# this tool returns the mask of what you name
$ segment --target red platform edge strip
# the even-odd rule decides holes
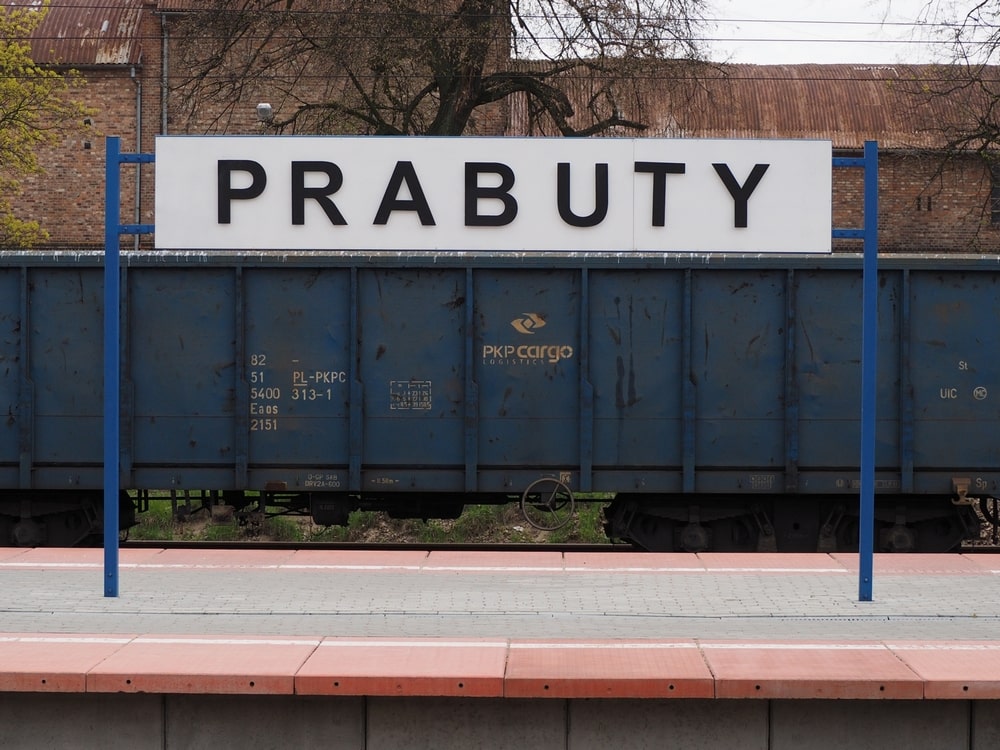
[[[0,634],[0,692],[148,693],[382,696],[437,696],[503,698],[542,698],[933,699],[1000,699],[1000,642],[782,642],[701,640],[528,640],[506,639],[201,636],[180,635],[24,634]]]

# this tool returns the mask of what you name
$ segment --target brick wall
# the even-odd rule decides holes
[[[927,153],[882,152],[879,161],[879,250],[886,252],[909,252],[1000,253],[1000,227],[992,225],[989,207],[991,184],[989,171],[978,157],[973,156],[944,160],[940,154]],[[862,220],[862,171],[852,169],[836,169],[834,173],[834,225],[839,228],[860,227]],[[837,242],[837,249],[851,249],[851,243]]]
[[[23,193],[13,201],[18,216],[37,220],[50,233],[50,242],[55,245],[102,246],[104,233],[103,221],[105,172],[105,153],[104,134],[122,136],[124,150],[134,150],[136,135],[136,87],[127,70],[84,71],[88,85],[76,96],[97,111],[92,119],[94,132],[85,139],[78,135],[67,137],[55,147],[44,150],[38,154],[44,173],[22,179]],[[134,215],[134,192],[123,187],[122,202],[123,219]]]
[[[123,152],[153,152],[155,135],[160,131],[160,18],[148,10],[156,5],[151,0],[142,16],[140,33],[144,41],[141,66],[109,66],[80,70],[87,84],[74,95],[93,110],[91,135],[86,139],[76,135],[66,138],[56,146],[42,151],[38,158],[45,173],[22,180],[23,193],[12,201],[20,217],[38,220],[50,235],[49,244],[54,246],[104,247],[105,136],[119,136]],[[124,223],[154,223],[153,165],[128,165],[121,168],[121,218]],[[138,202],[141,211],[136,214],[137,196],[141,192]],[[152,244],[152,239],[144,239],[145,244]]]

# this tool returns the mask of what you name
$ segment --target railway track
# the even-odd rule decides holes
[[[500,543],[427,543],[398,542],[380,543],[246,541],[144,541],[121,542],[120,549],[210,550],[283,550],[287,551],[310,550],[379,551],[415,551],[434,552],[447,551],[470,552],[509,552],[516,553],[539,552],[579,553],[596,554],[623,553],[651,554],[627,544],[554,544]],[[959,551],[963,554],[1000,554],[1000,545],[977,545],[964,547]]]
[[[643,552],[627,544],[555,544],[501,543],[429,543],[397,542],[377,543],[249,541],[144,541],[121,542],[120,549],[244,550],[335,550],[358,551],[460,551],[517,552],[604,553]]]

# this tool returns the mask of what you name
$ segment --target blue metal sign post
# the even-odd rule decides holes
[[[872,601],[873,595],[874,496],[877,366],[878,308],[877,304],[878,208],[878,146],[876,141],[866,141],[862,158],[834,158],[833,167],[860,167],[864,169],[864,229],[835,229],[832,234],[836,238],[863,239],[863,264],[861,410],[861,430],[859,536],[859,601]]]
[[[104,589],[106,597],[117,597],[119,590],[119,542],[120,393],[120,236],[126,234],[145,234],[154,232],[153,225],[120,224],[120,165],[127,163],[141,164],[154,161],[153,154],[121,154],[119,137],[107,137],[106,143],[105,247],[104,258],[104,479]]]

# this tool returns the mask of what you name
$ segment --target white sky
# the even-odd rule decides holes
[[[940,44],[929,44],[929,26],[919,27],[914,23],[926,12],[928,0],[714,0],[709,14],[717,20],[716,28],[707,34],[717,41],[710,42],[710,58],[719,61],[765,64],[820,63],[862,63],[869,64],[938,62],[946,58],[947,50]]]

